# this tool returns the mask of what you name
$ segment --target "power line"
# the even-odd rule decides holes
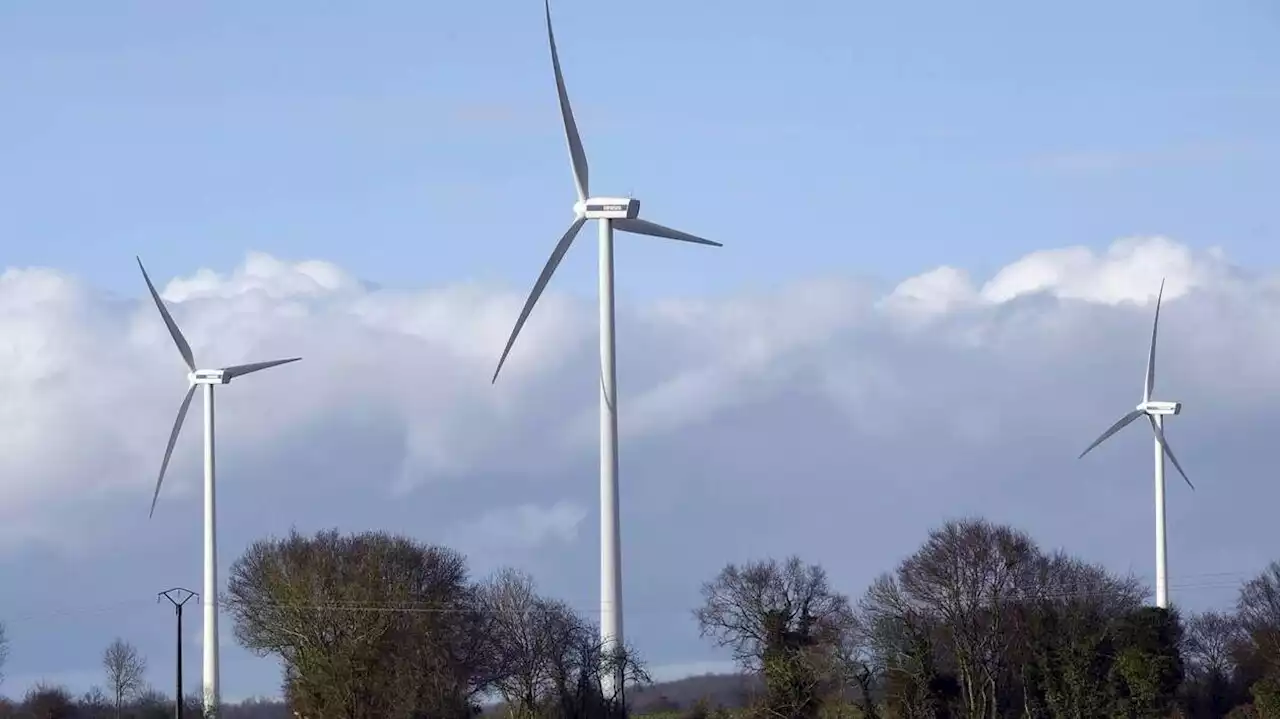
[[[396,602],[361,600],[330,600],[319,603],[280,603],[276,602],[256,603],[256,607],[286,610],[322,612],[374,612],[420,614],[457,614],[483,611],[472,607],[440,607],[431,602]],[[139,610],[144,606],[141,600],[125,600],[91,607],[65,608],[0,617],[2,621],[10,624],[42,619],[95,615],[121,610]],[[1196,592],[1239,588],[1240,582],[1210,579],[1215,576],[1227,577],[1234,573],[1208,573],[1203,576],[1210,581],[1174,583],[1169,587],[1180,592]],[[1081,591],[1065,590],[1060,592],[1039,593],[1026,598],[1031,599],[1057,599],[1086,598],[1112,595],[1111,591]],[[633,604],[628,607],[628,614],[663,614],[687,616],[694,608],[658,607],[637,607]],[[543,611],[557,611],[553,609],[528,609],[488,610],[489,614],[527,615]],[[575,613],[592,615],[601,613],[602,609],[597,603],[580,608],[574,608]],[[225,599],[218,603],[224,614],[230,613]]]

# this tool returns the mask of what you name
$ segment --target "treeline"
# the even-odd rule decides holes
[[[99,686],[77,696],[64,687],[52,684],[40,684],[29,689],[19,702],[0,697],[0,718],[7,719],[172,719],[175,715],[175,705],[172,697],[152,688],[145,689],[124,700],[117,706],[112,697]],[[249,700],[224,705],[221,714],[222,719],[294,719],[284,703],[265,700]],[[199,699],[189,695],[184,702],[184,717],[199,719],[202,715]]]
[[[761,675],[764,687],[756,703],[765,716],[795,718],[850,716],[920,719],[1073,718],[1255,717],[1280,719],[1280,562],[1241,587],[1235,612],[1192,615],[1142,605],[1148,590],[1137,581],[1061,552],[1045,552],[1025,533],[979,520],[953,521],[932,532],[916,552],[873,583],[856,603],[830,587],[823,569],[795,558],[727,567],[703,588],[705,603],[695,614],[704,635],[731,649],[743,668]]]
[[[980,520],[953,521],[930,533],[920,548],[855,599],[832,588],[824,570],[797,557],[727,566],[703,586],[703,601],[692,613],[704,637],[733,653],[745,676],[654,687],[634,649],[608,653],[599,644],[597,626],[561,601],[541,594],[530,576],[507,568],[481,580],[471,578],[464,558],[452,550],[384,533],[299,535],[256,541],[232,567],[225,599],[240,645],[281,662],[284,704],[224,705],[224,718],[460,719],[482,713],[530,719],[604,719],[659,711],[692,719],[714,715],[788,719],[962,719],[1241,718],[1280,719],[1280,562],[1242,586],[1234,611],[1191,615],[1145,606],[1146,586],[1063,552],[1042,550],[1026,533]],[[20,703],[0,705],[0,717],[64,718],[173,716],[173,702],[142,684],[146,664],[131,646],[119,639],[104,652],[104,688],[77,699],[57,687],[37,687]],[[200,717],[199,704],[191,697],[185,716]],[[625,691],[608,678],[623,675]]]
[[[28,689],[20,702],[0,697],[0,719],[165,719],[175,716],[174,698],[146,683],[147,660],[135,646],[117,637],[104,651],[102,657],[103,683],[78,696],[61,686],[49,683],[40,683]],[[285,719],[292,716],[283,703],[259,700],[249,700],[224,706],[221,715],[224,719]],[[203,715],[197,696],[186,696],[184,700],[184,716],[194,718]],[[8,646],[2,626],[0,626],[0,670],[7,656]]]

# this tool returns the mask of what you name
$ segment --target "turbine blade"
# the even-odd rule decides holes
[[[502,367],[520,331],[527,320],[535,304],[578,233],[585,222],[585,218],[579,216],[570,226],[559,241],[548,260],[529,295],[501,356],[491,382],[495,382]]]
[[[1155,369],[1156,341],[1160,308],[1165,280],[1162,280],[1158,294],[1150,348],[1144,388],[1144,394],[1143,401],[1146,402],[1150,400],[1154,389]]]
[[[584,201],[589,197],[588,165],[577,126],[571,108],[560,65],[552,27],[549,0],[544,0],[545,6],[548,36],[560,107],[570,154],[576,189],[579,201]]]
[[[170,435],[165,453],[159,472],[149,516],[153,516],[160,489],[178,437],[197,386],[193,384],[185,395],[178,411],[177,416]]]
[[[670,228],[643,219],[615,219],[610,222],[616,230],[636,234],[645,235],[688,242],[718,247],[723,247],[721,243],[712,241],[690,234]]]
[[[1078,458],[1082,458],[1107,439],[1144,414],[1144,412],[1135,409],[1124,416],[1114,424],[1100,436],[1080,454]]]
[[[1166,439],[1162,430],[1154,417],[1149,417],[1152,429],[1156,439],[1165,454],[1191,489],[1194,491],[1195,487],[1189,479],[1174,455]]]
[[[222,369],[224,378],[229,381],[231,379],[269,368],[298,361],[302,358],[295,356],[294,358],[280,359],[268,361],[238,365],[229,366]]]
[[[195,371],[196,367],[191,348],[167,309],[150,279],[140,258],[136,258],[150,293],[170,334],[173,339],[190,371]]]

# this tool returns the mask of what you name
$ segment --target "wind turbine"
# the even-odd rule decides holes
[[[231,382],[234,378],[302,359],[292,358],[230,366],[219,369],[197,369],[191,348],[164,304],[141,261],[136,258],[145,282],[167,328],[189,370],[187,377],[190,386],[181,403],[168,442],[158,476],[150,512],[153,517],[160,489],[178,437],[197,386],[203,387],[204,413],[204,539],[203,630],[203,696],[205,716],[214,717],[220,703],[218,625],[215,479],[214,386]]]
[[[717,247],[721,244],[639,218],[640,202],[633,198],[591,196],[589,189],[587,160],[568,99],[552,29],[549,0],[544,2],[550,51],[562,118],[567,139],[577,199],[573,206],[574,219],[556,245],[526,301],[497,365],[493,378],[494,383],[518,335],[547,284],[584,224],[589,219],[597,219],[599,234],[600,415],[601,603],[601,643],[606,652],[617,652],[624,644],[623,636],[618,482],[613,240],[613,230]],[[621,689],[621,676],[608,677],[610,683]]]
[[[1108,429],[1081,453],[1080,458],[1126,426],[1145,415],[1149,421],[1154,437],[1156,545],[1156,606],[1167,609],[1169,602],[1166,534],[1164,460],[1166,456],[1193,491],[1194,486],[1186,475],[1168,444],[1163,431],[1163,416],[1180,414],[1182,407],[1180,402],[1152,400],[1152,394],[1154,389],[1156,345],[1160,307],[1164,284],[1163,279],[1158,293],[1142,401],[1136,408],[1125,415]]]

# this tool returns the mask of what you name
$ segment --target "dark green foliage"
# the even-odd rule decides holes
[[[1113,649],[1115,653],[1112,672],[1115,700],[1114,715],[1136,719],[1167,717],[1174,707],[1177,691],[1184,678],[1184,668],[1179,649],[1182,637],[1182,625],[1177,612],[1151,607],[1144,607],[1125,616],[1118,622],[1114,632]]]
[[[1252,704],[1259,717],[1263,719],[1280,719],[1280,679],[1273,675],[1268,675],[1253,684],[1250,688],[1253,700]]]
[[[1108,684],[1114,650],[1111,620],[1100,607],[1086,599],[1069,598],[1065,600],[1041,602],[1027,610],[1026,619],[1029,662],[1025,665],[1024,690],[1033,696],[1031,702],[1040,708],[1039,715],[1047,717],[1077,717],[1108,716],[1112,708],[1112,699]]]
[[[1024,666],[1022,686],[1029,715],[1041,717],[1166,717],[1172,712],[1184,671],[1178,645],[1181,638],[1181,623],[1176,613],[1149,607],[1138,608],[1118,616],[1107,616],[1102,606],[1086,598],[1041,603],[1026,614],[1029,661]]]

